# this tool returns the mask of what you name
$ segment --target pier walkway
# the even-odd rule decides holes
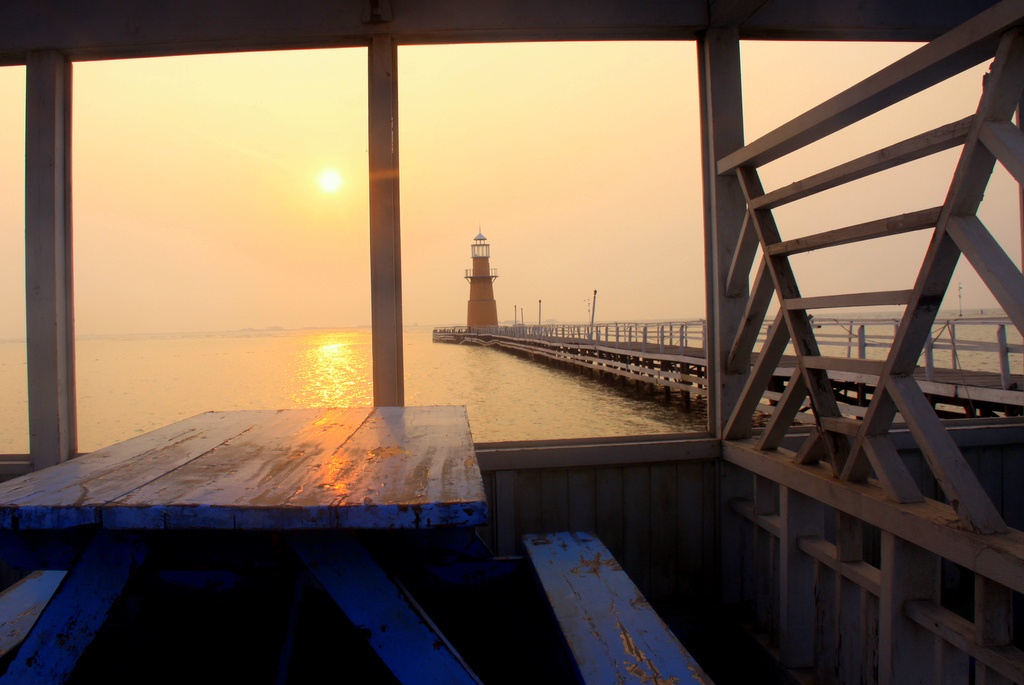
[[[682,322],[525,325],[477,328],[445,327],[433,329],[433,342],[492,346],[534,360],[587,372],[599,378],[619,380],[679,394],[687,405],[693,395],[707,396],[707,362],[704,320]],[[947,416],[1019,416],[1024,408],[1024,374],[1011,372],[1020,368],[1024,345],[1007,341],[1004,319],[952,319],[937,326],[914,374],[927,398]],[[817,322],[819,342],[849,359],[846,368],[832,370],[829,375],[844,414],[861,417],[869,401],[879,374],[871,368],[880,365],[893,341],[894,321],[876,319],[836,320]],[[795,355],[784,355],[761,402],[770,406],[778,400],[797,366]]]

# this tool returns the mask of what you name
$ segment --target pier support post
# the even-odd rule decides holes
[[[26,64],[25,227],[27,360],[30,448],[31,467],[36,470],[73,458],[77,452],[71,211],[71,64],[61,52],[47,51],[28,54]]]
[[[747,373],[727,373],[726,366],[730,350],[744,317],[748,296],[727,297],[727,279],[733,255],[739,240],[747,205],[735,175],[718,176],[715,161],[743,146],[743,126],[739,39],[737,28],[712,28],[698,42],[702,149],[707,328],[708,410],[709,431],[720,438],[724,433],[725,425],[742,391]]]
[[[373,380],[374,406],[404,406],[404,372],[402,330],[402,302],[399,209],[399,171],[397,77],[397,47],[391,35],[382,34],[372,37],[369,53],[369,77],[368,100],[369,122],[369,182],[370,256]]]

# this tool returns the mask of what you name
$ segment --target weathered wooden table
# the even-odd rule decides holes
[[[132,574],[173,530],[178,541],[220,530],[224,535],[257,531],[279,531],[308,569],[355,624],[374,626],[366,637],[390,669],[403,682],[473,683],[479,681],[429,619],[402,593],[359,540],[367,531],[469,528],[487,522],[487,506],[464,407],[408,407],[219,412],[199,415],[48,469],[0,484],[0,557],[21,568],[68,571],[0,682],[62,682],[106,619]]]

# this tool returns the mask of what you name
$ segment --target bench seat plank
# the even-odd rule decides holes
[[[40,614],[65,576],[65,571],[35,571],[0,593],[0,656],[5,655],[18,646],[35,624]]]
[[[575,660],[582,681],[588,685],[619,683],[682,685],[686,683],[711,684],[711,680],[659,617],[604,545],[593,535],[586,533],[557,533],[524,536],[525,549]]]

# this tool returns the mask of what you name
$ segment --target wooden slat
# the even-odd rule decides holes
[[[1024,331],[1024,276],[982,223],[976,216],[955,216],[950,219],[947,229],[960,248],[1019,331]]]
[[[328,537],[306,534],[293,533],[288,536],[288,542],[316,578],[353,624],[359,627],[366,640],[400,682],[479,685],[480,681],[445,637],[409,595],[386,574],[366,550],[354,537],[337,534]]]
[[[1002,2],[983,12],[956,28],[864,80],[719,161],[716,168],[722,175],[743,166],[760,166],[822,138],[909,96],[983,61],[993,54],[1000,36],[1006,29],[1024,20],[1024,8],[1013,2]]]
[[[821,428],[828,431],[839,433],[850,436],[856,435],[862,424],[860,421],[844,417],[823,417],[820,421]]]
[[[791,427],[794,418],[807,396],[807,390],[800,370],[795,368],[779,400],[773,409],[770,419],[759,437],[757,443],[758,449],[767,450],[772,450],[777,448],[785,436],[787,430]]]
[[[750,295],[742,324],[731,347],[727,365],[727,369],[733,373],[739,373],[745,371],[749,368],[753,349],[761,330],[766,314],[774,293],[774,288],[771,276],[767,269],[766,261],[762,259],[758,269]]]
[[[288,410],[294,419],[248,432],[226,448],[194,461],[108,505],[104,510],[104,526],[113,527],[152,525],[188,527],[274,529],[299,527],[352,528],[427,528],[450,525],[468,525],[486,520],[486,506],[464,407],[378,407],[367,418],[366,409],[320,410],[310,418],[303,410]],[[142,520],[138,507],[147,506],[148,519]],[[263,454],[263,459],[249,459],[251,454]]]
[[[735,250],[731,261],[726,279],[725,291],[726,297],[740,297],[747,294],[747,285],[749,274],[759,243],[750,215],[747,213],[744,218]]]
[[[979,645],[974,638],[975,627],[970,621],[931,601],[909,601],[904,608],[908,617],[955,647],[965,652],[986,666],[995,670],[1016,683],[1024,682],[1024,652],[1012,646],[992,647]]]
[[[723,435],[724,439],[734,439],[749,435],[751,418],[755,409],[760,402],[764,392],[778,365],[789,342],[789,331],[784,322],[781,310],[768,330],[766,339],[761,349],[753,368],[748,376],[739,399],[735,404],[732,413],[728,419]]]
[[[981,130],[979,137],[983,143],[996,157],[1019,184],[1024,184],[1024,134],[1019,128],[1008,121],[988,121]]]
[[[767,247],[766,254],[773,256],[792,255],[824,248],[838,246],[935,227],[942,209],[938,207],[890,217],[781,242]]]
[[[901,503],[922,502],[924,498],[917,485],[888,436],[868,436],[864,443],[864,452],[867,459],[871,464],[880,483],[893,500]],[[866,468],[863,473],[853,466],[845,472],[840,477],[856,482],[866,480]]]
[[[881,591],[881,573],[879,569],[863,561],[839,561],[835,545],[819,537],[803,537],[798,540],[800,549],[865,590],[877,597]]]
[[[241,411],[228,414],[208,413],[166,426],[143,435],[75,459],[66,466],[38,471],[21,478],[0,484],[0,528],[56,528],[99,523],[100,517],[98,508],[109,501],[153,480],[160,469],[169,470],[196,458],[247,430],[264,413],[256,411]]]
[[[801,365],[810,400],[816,416],[841,416],[830,381],[825,372]],[[808,314],[798,310],[792,311],[782,306],[781,312],[788,328],[798,357],[820,354]],[[783,257],[772,257],[767,260],[779,302],[801,297],[794,273],[787,259]],[[777,225],[769,210],[754,210],[752,215],[762,249],[781,241]],[[741,167],[736,173],[748,205],[751,200],[764,194],[763,187],[756,170]],[[848,455],[848,443],[827,434],[823,436],[833,467],[840,470]]]
[[[887,381],[887,386],[905,421],[917,441],[937,480],[963,523],[971,529],[981,533],[1005,533],[1008,529],[957,447],[945,429],[913,378],[892,376]]]
[[[808,310],[830,308],[860,307],[875,306],[904,305],[909,301],[912,290],[899,290],[897,291],[880,291],[860,293],[823,296],[792,298],[785,301],[786,308],[792,310]]]
[[[750,208],[774,208],[876,173],[913,161],[962,144],[965,140],[974,115],[937,128],[871,153],[846,163],[768,193],[752,202]]]
[[[425,528],[448,525],[472,525],[486,522],[486,503],[464,407],[383,407],[210,413],[189,419],[138,439],[76,459],[68,465],[31,475],[0,487],[0,526],[11,528],[60,528],[100,522],[107,528],[245,528],[258,530],[319,527],[328,528]]]
[[[682,683],[712,683],[707,675],[663,622],[605,546],[593,536],[585,533],[556,533],[542,536],[525,536],[525,549],[574,657],[581,680],[586,684],[675,682]]]
[[[808,368],[861,374],[868,376],[878,376],[881,372],[884,362],[879,360],[836,357],[830,357],[806,355],[800,361]]]

